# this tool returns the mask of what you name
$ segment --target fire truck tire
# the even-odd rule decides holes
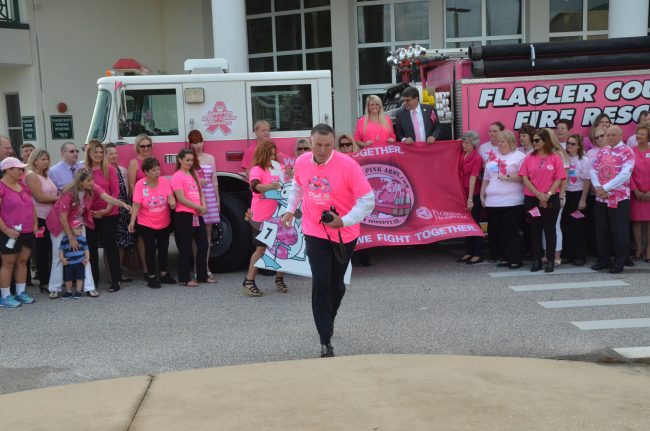
[[[210,252],[209,267],[212,272],[231,272],[247,267],[249,262],[252,249],[252,237],[250,225],[245,221],[244,217],[248,206],[235,196],[227,193],[222,193],[220,203],[220,215],[221,221],[213,227],[210,245]]]

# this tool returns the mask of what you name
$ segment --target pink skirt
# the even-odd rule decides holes
[[[631,197],[630,208],[630,221],[650,221],[650,201],[646,201],[642,202],[638,200],[632,191]]]

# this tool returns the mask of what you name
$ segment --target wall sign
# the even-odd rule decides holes
[[[36,136],[35,117],[33,116],[22,116],[22,132],[24,141],[32,141],[36,140]]]
[[[71,115],[50,115],[51,125],[52,139],[56,140],[59,139],[63,140],[74,139],[73,126],[73,119]]]

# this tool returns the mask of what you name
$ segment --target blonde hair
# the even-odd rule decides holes
[[[92,159],[92,155],[97,148],[101,148],[104,153],[99,167],[103,175],[107,180],[109,176],[108,173],[108,161],[105,152],[104,147],[99,140],[90,140],[87,145],[84,166],[92,170],[94,161]]]
[[[143,133],[136,136],[134,143],[136,153],[140,155],[140,145],[141,141],[146,140],[148,140],[151,144],[153,150],[153,142],[151,138],[146,134]]]
[[[512,131],[508,130],[504,130],[500,132],[499,131],[498,137],[503,139],[507,142],[511,152],[515,151],[517,147],[516,139],[514,134]]]
[[[352,143],[352,152],[358,152],[359,150],[358,144],[357,144],[352,135],[348,134],[340,134],[336,142],[336,148],[340,153],[340,140],[344,138],[348,140]]]
[[[51,162],[51,157],[49,153],[46,149],[42,148],[35,148],[31,154],[29,158],[27,163],[30,171],[36,172],[36,161],[45,155]],[[49,169],[49,167],[43,171],[43,176],[47,177],[47,173]]]
[[[377,95],[369,95],[366,100],[365,108],[364,123],[364,135],[366,134],[366,130],[369,119],[369,105],[371,101],[378,103],[380,107],[378,115],[379,117],[379,122],[383,127],[387,129],[389,127],[385,114],[382,101]]]
[[[75,175],[73,182],[69,184],[63,188],[62,193],[71,192],[73,195],[73,202],[78,205],[80,202],[79,194],[84,191],[85,196],[93,196],[93,191],[92,187],[89,191],[82,189],[81,184],[89,178],[93,179],[93,174],[90,168],[85,167],[78,170]]]

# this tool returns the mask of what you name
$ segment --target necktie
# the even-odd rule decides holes
[[[416,109],[413,110],[411,110],[411,114],[413,126],[415,134],[415,141],[424,141],[424,140],[422,136],[420,126],[418,121]]]
[[[74,166],[70,168],[72,174],[73,180],[76,172],[76,167]]]

